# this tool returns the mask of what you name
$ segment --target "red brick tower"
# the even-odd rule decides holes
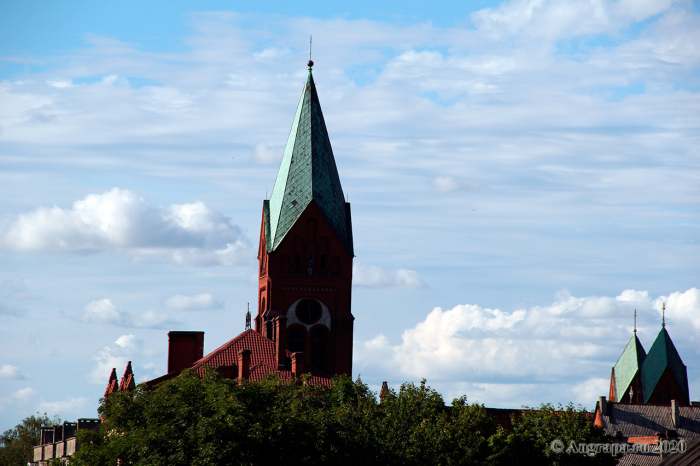
[[[345,202],[332,150],[313,79],[310,60],[308,77],[299,103],[270,200],[264,200],[259,249],[259,286],[258,309],[254,330],[275,341],[278,366],[290,367],[287,352],[303,352],[305,360],[326,373],[352,375],[353,318],[351,311],[351,291],[353,251],[350,204]]]

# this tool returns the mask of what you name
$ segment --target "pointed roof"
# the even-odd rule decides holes
[[[132,368],[131,361],[128,361],[124,374],[120,382],[119,387],[119,391],[130,391],[134,389],[135,385],[134,376]]]
[[[117,391],[118,387],[118,381],[116,372],[116,368],[113,368],[108,383],[104,396],[105,398],[109,396],[113,392]]]
[[[615,399],[611,401],[619,402],[627,391],[633,379],[637,374],[641,368],[647,356],[645,351],[635,332],[630,340],[613,368],[613,378]]]
[[[686,396],[686,400],[690,400],[687,377],[687,370],[680,357],[669,335],[664,326],[663,325],[646,358],[642,367],[642,380],[644,395],[644,401],[649,402],[651,395],[667,367],[671,372]]]
[[[299,217],[313,199],[316,203],[349,253],[353,253],[349,206],[345,201],[332,149],[310,67],[308,76],[299,102],[272,193],[269,202],[265,207],[268,211],[266,216],[269,220],[269,234],[267,241],[268,252],[276,249]]]

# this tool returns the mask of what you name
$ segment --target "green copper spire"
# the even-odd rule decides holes
[[[628,390],[633,379],[641,368],[646,357],[645,351],[637,337],[635,327],[635,332],[633,336],[630,340],[616,363],[614,367],[613,377],[615,393],[615,399],[610,401],[619,402]]]
[[[659,333],[650,350],[642,366],[642,380],[644,395],[644,402],[648,403],[654,391],[666,368],[670,369],[671,373],[677,381],[687,400],[689,400],[689,393],[687,377],[687,370],[667,332],[664,325]]]
[[[353,250],[349,204],[345,202],[329,138],[314,82],[311,69],[313,62],[309,61],[309,73],[296,112],[274,187],[269,202],[269,233],[267,246],[268,252],[276,249],[299,217],[312,201],[316,203],[347,250],[352,256]]]

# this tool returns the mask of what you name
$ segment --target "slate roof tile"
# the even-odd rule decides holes
[[[353,249],[349,209],[344,197],[331,145],[311,71],[310,70],[299,102],[272,193],[269,202],[265,207],[267,215],[265,228],[269,241],[267,245],[268,253],[277,248],[289,230],[313,199],[316,203],[347,250],[352,255]]]
[[[686,397],[686,401],[690,399],[689,394],[687,375],[687,370],[680,357],[664,326],[662,328],[647,355],[642,366],[642,384],[645,402],[649,401],[654,390],[657,384],[667,367],[671,370],[671,372],[678,382]]]

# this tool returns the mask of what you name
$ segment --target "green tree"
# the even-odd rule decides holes
[[[565,451],[572,441],[576,444],[611,444],[613,439],[605,435],[603,429],[594,425],[592,413],[581,407],[577,408],[571,403],[566,406],[559,405],[556,409],[552,404],[543,404],[537,409],[526,409],[521,416],[512,418],[514,430],[512,434],[503,433],[491,440],[502,449],[502,460],[506,463],[514,461],[529,464],[560,466],[581,466],[588,465],[603,466],[616,464],[619,458],[603,452],[591,455]],[[564,452],[554,452],[551,447],[555,440],[561,441],[564,447]]]
[[[14,428],[6,431],[0,437],[0,466],[25,466],[29,461],[33,461],[33,457],[34,447],[40,443],[41,427],[61,424],[61,420],[57,417],[49,418],[45,412],[43,416],[38,414],[26,418]]]
[[[114,465],[117,457],[127,464],[147,465],[328,464],[354,464],[364,442],[358,441],[362,416],[359,406],[366,402],[370,392],[363,384],[338,379],[332,388],[313,386],[306,383],[288,383],[272,375],[261,383],[233,381],[223,378],[215,371],[208,371],[202,378],[187,372],[177,378],[160,384],[157,390],[150,390],[144,385],[129,393],[119,392],[102,401],[99,413],[107,420],[99,432],[79,432],[80,450],[73,459],[74,464],[97,465]]]
[[[487,415],[483,405],[468,405],[465,397],[453,400],[452,406],[446,406],[441,395],[427,386],[424,379],[419,386],[411,383],[404,383],[397,394],[392,390],[379,407],[374,429],[382,453],[377,464],[416,465],[426,465],[491,464],[493,453],[489,441],[490,437],[498,432],[498,425]]]
[[[391,391],[381,404],[364,383],[344,377],[334,377],[331,387],[309,385],[307,377],[294,381],[284,381],[272,374],[262,382],[237,381],[224,378],[213,369],[201,377],[186,371],[180,377],[161,383],[155,391],[141,385],[131,392],[117,392],[102,401],[98,412],[106,420],[99,431],[78,431],[80,449],[70,462],[74,465],[115,466],[118,458],[125,464],[137,466],[156,465],[326,465],[476,465],[495,466],[515,464],[605,465],[611,456],[554,455],[549,448],[551,441],[606,442],[600,429],[594,428],[589,414],[572,406],[555,410],[549,404],[526,412],[514,421],[515,432],[509,433],[500,428],[481,405],[467,403],[466,398],[456,399],[447,407],[441,395],[423,382],[419,385],[405,383],[398,392]]]

